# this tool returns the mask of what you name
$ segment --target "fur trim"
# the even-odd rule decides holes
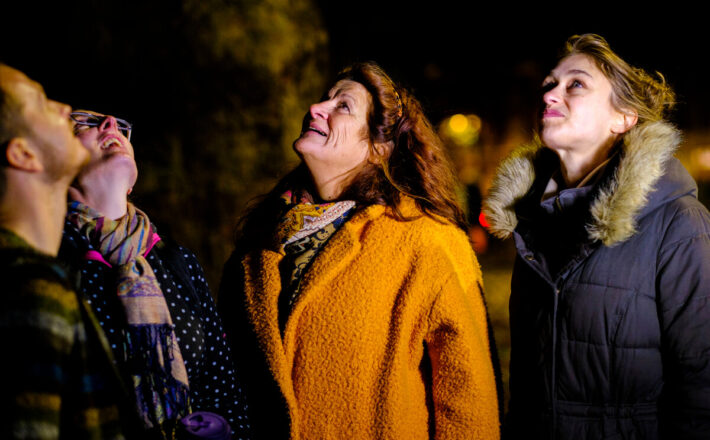
[[[590,207],[592,219],[587,228],[590,239],[600,241],[608,247],[630,238],[636,231],[636,218],[647,203],[649,195],[664,171],[664,164],[671,158],[681,141],[681,134],[672,124],[662,121],[644,123],[633,128],[624,136],[623,155],[612,179],[602,188]],[[490,232],[500,238],[506,238],[510,236],[517,225],[517,218],[515,214],[515,205],[529,190],[535,179],[533,160],[542,145],[538,142],[530,146],[525,146],[515,151],[500,165],[484,206],[484,212],[491,227]]]
[[[655,184],[664,172],[664,165],[673,155],[681,140],[680,132],[670,124],[662,122],[654,122],[635,127],[624,137],[624,155],[609,184],[602,188],[590,209],[593,220],[586,228],[591,239],[601,241],[604,245],[609,246],[626,240],[636,232],[636,218],[648,200],[648,196],[654,189]]]
[[[518,222],[515,212],[515,205],[521,200],[531,187],[535,178],[535,170],[533,164],[534,159],[542,147],[537,138],[535,143],[523,146],[513,151],[498,167],[487,197],[483,204],[483,209],[487,221],[490,225],[489,230],[493,235],[501,239],[508,238],[514,230]]]

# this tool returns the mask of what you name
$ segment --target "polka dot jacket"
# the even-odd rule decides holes
[[[193,411],[211,411],[221,415],[231,424],[234,439],[249,439],[249,425],[247,417],[247,405],[234,366],[221,323],[201,267],[193,253],[178,245],[162,240],[150,251],[147,257],[163,292],[175,327],[176,335],[187,370]],[[107,337],[116,359],[123,359],[122,329],[125,323],[124,311],[115,292],[115,278],[113,269],[102,262],[84,259],[84,254],[93,248],[73,225],[66,221],[60,257],[78,271],[80,278],[79,290],[91,305]]]

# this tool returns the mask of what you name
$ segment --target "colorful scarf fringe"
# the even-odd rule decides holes
[[[188,377],[167,304],[158,282],[145,256],[156,240],[155,232],[147,216],[129,203],[127,215],[115,221],[107,218],[97,211],[77,201],[69,204],[68,217],[106,261],[114,267],[117,281],[116,292],[123,306],[127,320],[124,343],[125,365],[132,379],[138,408],[147,428],[160,427],[167,421],[174,421],[190,412]]]

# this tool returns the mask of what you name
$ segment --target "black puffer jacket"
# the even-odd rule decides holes
[[[657,121],[634,128],[595,185],[562,191],[555,198],[540,202],[543,190],[559,164],[553,152],[538,146],[521,149],[502,165],[485,208],[494,233],[501,237],[514,235],[518,252],[512,279],[510,307],[512,347],[511,374],[511,401],[504,428],[506,438],[583,439],[710,439],[710,213],[696,200],[696,184],[672,154],[679,142],[679,133],[667,123]]]

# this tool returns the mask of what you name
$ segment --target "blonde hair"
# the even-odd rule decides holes
[[[617,110],[622,111],[632,110],[637,113],[639,124],[661,120],[665,118],[675,105],[675,95],[672,89],[667,83],[662,74],[655,72],[655,77],[649,74],[642,69],[631,66],[614,52],[604,38],[595,34],[585,34],[571,36],[567,41],[560,60],[573,55],[582,54],[591,58],[611,83],[612,87],[612,103]]]

